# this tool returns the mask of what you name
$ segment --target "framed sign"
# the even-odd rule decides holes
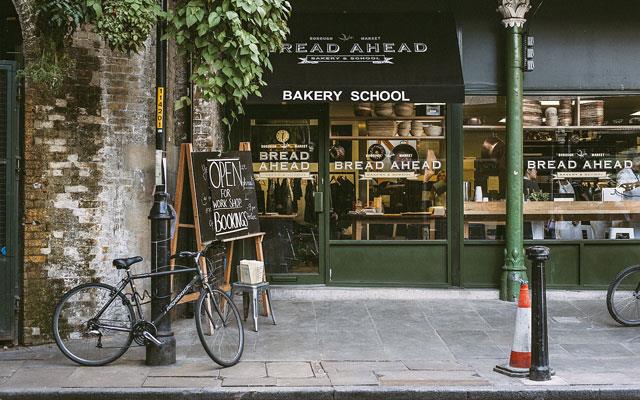
[[[192,157],[200,230],[203,242],[235,238],[259,232],[258,210],[252,166],[251,153],[243,151],[231,152],[192,152]]]

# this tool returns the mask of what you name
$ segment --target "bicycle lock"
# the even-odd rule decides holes
[[[166,186],[166,142],[165,125],[166,97],[165,93],[167,54],[167,40],[162,38],[164,34],[165,22],[158,20],[156,28],[156,113],[155,130],[156,134],[155,147],[155,180],[154,201],[149,217],[151,224],[151,272],[158,272],[169,265],[170,224],[173,217],[169,204],[169,197]],[[176,341],[172,331],[171,322],[171,317],[167,316],[160,321],[157,327],[157,339],[161,342],[160,346],[150,341],[146,346],[146,357],[145,364],[150,365],[167,365],[176,363]],[[151,291],[152,295],[151,310],[152,319],[157,318],[166,308],[171,296],[170,275],[164,275],[151,278]],[[160,0],[163,12],[167,12],[167,0]]]
[[[529,379],[535,381],[544,381],[551,380],[552,371],[549,366],[547,316],[545,277],[545,261],[549,259],[550,251],[548,247],[542,246],[533,246],[526,249],[526,253],[528,257],[532,262],[531,284],[532,294],[532,310],[531,319],[532,325],[531,348],[531,364],[529,374]]]

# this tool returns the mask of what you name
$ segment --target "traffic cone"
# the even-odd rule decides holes
[[[529,369],[531,365],[531,302],[527,283],[522,283],[520,289],[519,301],[516,316],[516,324],[512,348],[508,364],[504,365],[499,365],[494,368],[494,371],[513,377],[525,377],[529,375]]]

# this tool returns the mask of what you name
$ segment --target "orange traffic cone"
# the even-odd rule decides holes
[[[513,377],[524,377],[528,376],[531,363],[531,302],[527,283],[522,283],[520,289],[520,293],[516,317],[516,324],[512,348],[508,364],[504,365],[499,365],[494,368],[494,371]]]

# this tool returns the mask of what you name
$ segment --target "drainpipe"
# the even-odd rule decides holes
[[[522,32],[526,20],[524,16],[530,8],[530,0],[499,0],[498,10],[503,16],[503,24],[506,29],[506,55],[505,66],[506,88],[506,142],[507,154],[506,159],[507,181],[506,206],[506,237],[505,260],[501,277],[500,296],[501,300],[516,302],[519,293],[520,281],[527,281],[524,259],[523,226],[523,176],[522,172],[523,158],[523,129],[522,112],[523,90],[523,57]]]

